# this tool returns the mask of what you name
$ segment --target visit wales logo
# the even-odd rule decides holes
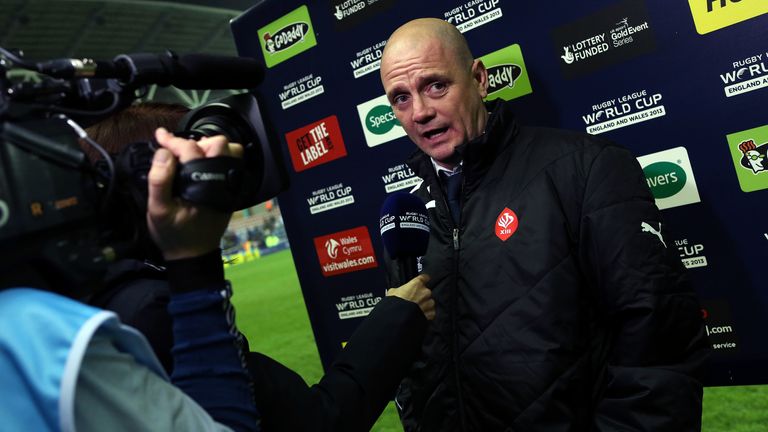
[[[743,192],[751,192],[768,188],[768,125],[764,125],[759,127],[727,135],[727,140],[739,183]]]

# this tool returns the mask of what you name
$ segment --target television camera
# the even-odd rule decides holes
[[[174,183],[174,194],[188,201],[227,212],[252,206],[275,196],[287,187],[287,175],[279,149],[253,89],[264,77],[263,67],[253,59],[197,54],[179,56],[171,51],[161,54],[124,54],[111,61],[64,59],[33,63],[13,52],[0,47],[0,267],[5,268],[31,262],[54,278],[66,277],[68,286],[84,286],[101,275],[109,263],[129,253],[137,245],[111,243],[109,221],[104,219],[116,187],[129,187],[146,202],[147,174],[156,146],[154,142],[133,143],[114,159],[87,135],[80,125],[92,124],[125,108],[135,101],[140,90],[151,84],[172,85],[185,89],[251,89],[249,93],[236,94],[191,110],[183,119],[175,134],[192,138],[222,134],[245,147],[242,158],[222,157],[196,160],[180,165]],[[38,72],[40,80],[33,82],[13,82],[8,73],[16,67]],[[81,147],[84,142],[102,154],[100,161],[91,164]]]

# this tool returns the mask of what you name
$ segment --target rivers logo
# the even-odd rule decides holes
[[[648,186],[654,196],[657,207],[663,209],[701,202],[689,158],[684,146],[667,150],[643,156],[637,158],[644,172]]]
[[[733,25],[760,15],[768,13],[768,3],[764,0],[688,0],[696,28],[697,32],[702,35],[719,29]]]
[[[497,237],[503,241],[505,241],[511,237],[516,231],[519,225],[519,221],[516,214],[508,208],[505,208],[497,218],[495,226],[495,233]]]
[[[373,147],[407,135],[405,131],[395,116],[385,94],[369,101],[363,103],[357,106],[358,113],[368,147]]]
[[[489,84],[487,101],[499,98],[506,100],[514,99],[524,95],[532,93],[532,89],[525,65],[520,46],[518,44],[514,44],[481,57],[480,59],[487,68]]]
[[[257,33],[260,41],[266,64],[270,68],[316,45],[316,39],[307,7],[304,5],[259,29]]]
[[[750,192],[768,188],[768,125],[727,135],[727,139],[741,189],[745,192]]]

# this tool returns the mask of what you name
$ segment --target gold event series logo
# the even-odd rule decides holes
[[[702,35],[722,28],[730,26],[763,14],[768,13],[768,3],[764,0],[689,0],[689,3],[695,24],[698,33]]]

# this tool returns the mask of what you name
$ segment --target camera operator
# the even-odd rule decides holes
[[[108,207],[107,222],[113,241],[134,244],[124,257],[109,265],[102,287],[87,299],[88,304],[115,312],[122,322],[139,330],[147,339],[159,360],[168,374],[172,374],[173,360],[171,352],[173,345],[172,323],[167,308],[170,298],[170,293],[162,253],[151,239],[146,222],[146,195],[125,184],[124,176],[118,176],[118,183]],[[89,136],[103,147],[114,159],[132,143],[151,140],[158,127],[174,130],[189,110],[182,105],[156,102],[142,102],[131,106],[85,129]],[[82,147],[92,161],[99,163],[100,155],[89,146],[82,143]]]
[[[237,155],[239,151],[222,137],[205,138],[198,142],[175,137],[164,130],[158,130],[156,137],[161,148],[155,154],[149,174],[148,229],[166,260],[169,284],[173,293],[169,307],[174,323],[174,352],[175,368],[171,384],[143,338],[135,330],[121,325],[113,314],[96,309],[44,290],[67,291],[42,279],[33,264],[4,270],[0,285],[0,389],[4,403],[0,405],[0,418],[10,430],[76,430],[132,430],[258,430],[258,415],[241,353],[236,343],[233,314],[218,250],[218,241],[228,222],[229,214],[190,205],[171,195],[176,158],[182,163],[198,158]]]
[[[161,147],[155,154],[149,174],[147,229],[165,259],[171,295],[169,310],[173,321],[174,351],[173,387],[144,340],[132,329],[121,325],[114,315],[45,291],[49,289],[63,292],[67,289],[43,280],[34,267],[16,268],[13,272],[3,271],[0,295],[0,353],[0,377],[4,403],[0,408],[0,418],[13,429],[58,430],[156,430],[258,430],[258,413],[252,402],[254,396],[262,411],[265,430],[307,430],[350,431],[367,430],[375,422],[419,349],[428,318],[434,318],[434,303],[426,286],[429,276],[423,275],[398,288],[388,290],[387,295],[355,333],[337,361],[318,384],[309,388],[297,374],[261,354],[251,354],[251,379],[246,375],[244,357],[240,350],[218,245],[230,215],[192,205],[172,196],[172,183],[177,157],[181,164],[202,157],[238,155],[241,149],[220,136],[202,139],[199,143],[176,137],[161,128],[155,135]]]

